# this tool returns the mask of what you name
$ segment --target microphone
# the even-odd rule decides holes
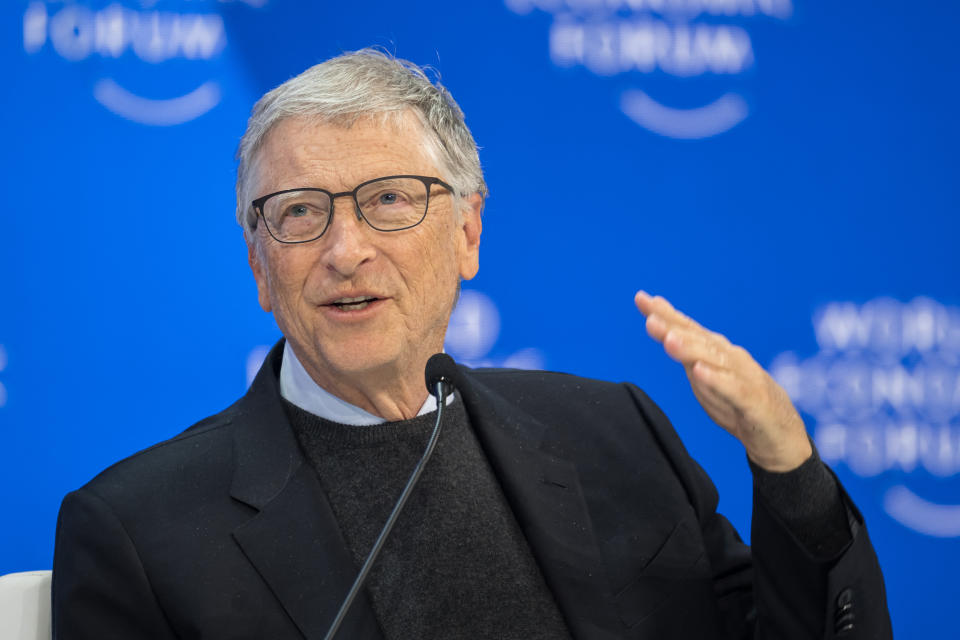
[[[425,369],[425,377],[426,387],[429,393],[438,399],[438,406],[446,397],[452,393],[455,386],[453,381],[458,380],[459,372],[453,359],[445,353],[436,353],[428,359]]]
[[[360,590],[363,586],[370,571],[397,519],[420,477],[427,462],[435,449],[440,433],[442,416],[446,398],[455,388],[454,381],[459,379],[459,373],[452,358],[444,353],[437,353],[430,357],[425,368],[425,381],[428,392],[437,397],[437,415],[435,424],[425,450],[409,479],[340,608],[324,639],[333,640],[347,613]]]

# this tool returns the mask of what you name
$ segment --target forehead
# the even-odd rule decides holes
[[[283,119],[271,129],[254,160],[255,193],[259,195],[284,189],[309,186],[338,191],[349,190],[367,180],[388,175],[407,174],[435,176],[438,171],[427,154],[422,126],[413,114],[406,113],[397,119],[389,118],[361,118],[348,127],[319,122],[301,116]]]

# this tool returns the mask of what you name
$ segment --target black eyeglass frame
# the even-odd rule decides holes
[[[265,195],[253,200],[251,203],[259,217],[263,219],[265,227],[272,238],[278,242],[285,244],[300,244],[314,241],[323,236],[328,229],[334,217],[334,200],[340,197],[351,196],[354,202],[356,216],[372,228],[378,231],[386,233],[409,229],[421,224],[427,215],[432,185],[439,185],[454,193],[454,189],[447,183],[436,177],[403,174],[380,177],[363,182],[350,191],[334,193],[322,188],[296,188],[283,190]],[[369,184],[390,179],[417,179],[423,183],[426,190],[426,198],[423,214],[417,222],[406,226],[394,229],[381,229],[370,222],[362,212],[357,196],[358,191]],[[269,198],[286,193],[305,191],[325,193],[330,198],[330,214],[324,227],[319,234],[309,239],[292,241],[279,239],[272,231],[263,211],[263,206]]]

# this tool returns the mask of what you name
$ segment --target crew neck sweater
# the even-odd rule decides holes
[[[382,633],[387,640],[458,638],[513,640],[559,640],[571,636],[472,429],[460,398],[448,406],[437,447],[370,573],[365,587]],[[365,559],[425,447],[436,417],[436,411],[407,420],[359,427],[326,420],[284,400],[284,406],[306,457],[315,470],[358,569]]]

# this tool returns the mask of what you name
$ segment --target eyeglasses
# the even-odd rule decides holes
[[[333,217],[333,200],[339,197],[351,196],[354,201],[356,215],[376,230],[386,232],[399,231],[417,226],[425,218],[429,203],[431,187],[436,183],[453,193],[453,188],[438,178],[412,175],[394,175],[366,181],[351,191],[334,193],[318,188],[289,189],[269,194],[252,201],[252,205],[259,216],[263,218],[269,234],[278,242],[291,244],[309,242],[321,237],[327,230]]]

